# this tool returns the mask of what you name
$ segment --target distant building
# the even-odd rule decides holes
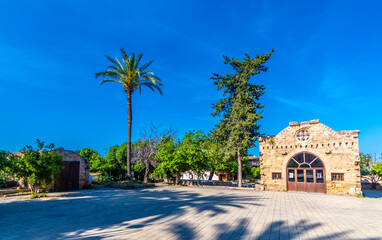
[[[57,179],[54,185],[54,189],[58,191],[65,191],[76,190],[81,189],[89,184],[89,172],[90,166],[89,161],[85,158],[81,157],[78,153],[74,151],[66,150],[60,148],[56,150],[56,154],[63,156],[63,167],[62,171],[58,174]]]
[[[63,148],[59,148],[55,150],[56,154],[63,157],[62,170],[55,177],[54,183],[46,187],[46,189],[58,191],[65,191],[76,190],[81,189],[89,185],[89,173],[90,165],[89,161],[85,158],[81,157],[77,152],[68,150],[64,150]],[[17,179],[17,185],[23,186],[23,179]],[[21,157],[24,155],[20,152],[11,153]]]
[[[345,131],[336,131],[321,123],[320,124],[318,119],[305,122],[292,122],[283,130],[275,136],[263,137],[259,139],[260,153],[260,166],[261,180],[266,190],[281,190],[298,191],[356,195],[361,193],[361,178],[359,162],[359,149],[358,138],[359,130]]]
[[[214,172],[214,174],[211,180],[226,181],[234,181],[235,179],[236,173],[232,173],[228,171],[221,171],[217,172]],[[191,171],[187,171],[182,174],[182,179],[185,180],[197,180],[197,176],[196,172]],[[254,157],[248,157],[248,161],[251,167],[260,167],[260,157],[252,156]],[[200,174],[199,180],[209,180],[210,176],[211,173],[209,171],[205,171]],[[261,178],[260,177],[259,175],[256,179],[257,179]],[[247,181],[249,178],[249,176],[247,176]]]
[[[248,161],[252,168],[253,167],[258,167],[256,168],[260,167],[260,157],[252,156],[254,157],[248,157]]]

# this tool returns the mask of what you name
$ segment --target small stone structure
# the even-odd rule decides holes
[[[254,157],[248,157],[248,161],[251,167],[256,167],[256,168],[260,167],[260,157],[252,156]]]
[[[63,157],[64,165],[65,167],[65,162],[79,162],[79,189],[81,189],[89,184],[89,173],[90,165],[87,159],[80,156],[77,152],[68,150],[65,150],[61,148],[56,150],[57,154],[62,156]],[[73,174],[69,174],[70,177]]]
[[[292,122],[283,130],[275,136],[270,136],[259,138],[260,156],[261,181],[264,186],[265,190],[288,190],[318,192],[324,192],[334,194],[343,194],[356,195],[361,193],[361,182],[359,150],[358,138],[359,130],[345,131],[336,131],[321,123],[318,119],[304,122]]]

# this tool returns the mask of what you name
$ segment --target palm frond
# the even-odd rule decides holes
[[[95,74],[95,78],[102,77],[106,78],[99,83],[102,84],[107,82],[120,83],[123,85],[124,90],[128,89],[129,91],[133,91],[137,90],[141,93],[142,86],[148,87],[153,91],[157,91],[162,95],[161,86],[162,86],[161,81],[152,71],[146,70],[154,61],[150,61],[140,67],[140,63],[144,54],[140,53],[136,56],[133,52],[129,57],[123,48],[121,48],[122,58],[112,58],[106,55],[106,58],[113,64],[109,66],[107,71],[101,72]]]
[[[120,49],[123,57],[123,59],[128,59],[128,56],[123,48]]]
[[[117,67],[123,70],[125,70],[125,67],[117,57],[116,56],[115,60],[118,64]]]
[[[120,75],[119,73],[114,70],[110,70],[110,69],[104,72],[100,72],[95,74],[96,79],[97,78],[101,76],[108,77],[110,77],[118,79]]]
[[[150,75],[154,75],[154,72],[146,70],[140,72],[141,76]]]
[[[139,90],[139,94],[141,95],[141,84],[137,85],[137,86]]]
[[[152,60],[150,61],[142,66],[142,67],[139,68],[139,71],[142,72],[143,71],[155,61]]]
[[[122,68],[123,70],[123,68],[120,64],[119,60],[117,59],[118,58],[114,59],[106,55],[104,56],[118,68]]]
[[[139,64],[143,56],[143,54],[141,53],[139,53],[135,60],[135,62],[134,69],[138,69]]]
[[[161,86],[161,80],[159,79],[160,78],[154,75],[146,75],[142,77],[141,76],[141,80],[150,82],[154,84],[156,84],[160,86]]]
[[[152,84],[145,83],[141,83],[139,86],[140,89],[141,86],[145,86],[149,88],[154,92],[155,90]]]
[[[133,53],[130,55],[128,68],[130,71],[137,70],[134,68],[135,64],[135,54]]]
[[[108,68],[112,69],[116,72],[122,75],[126,73],[126,71],[125,70],[115,66],[108,66]]]
[[[139,85],[145,86],[149,88],[154,92],[155,92],[155,88],[162,96],[163,93],[161,89],[161,85],[157,84],[154,84],[150,82],[143,82]]]
[[[114,79],[106,79],[102,80],[98,83],[101,85],[107,82],[118,83],[118,81]]]
[[[124,69],[129,70],[129,56],[128,56],[123,48],[119,49],[121,50],[122,56],[122,58],[123,56],[122,61],[124,65]]]

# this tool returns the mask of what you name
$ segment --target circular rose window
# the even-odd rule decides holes
[[[304,142],[309,140],[310,138],[309,132],[305,129],[300,129],[302,130],[298,130],[296,133],[296,136],[297,140],[302,141]]]

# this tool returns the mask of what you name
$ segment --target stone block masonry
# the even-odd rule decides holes
[[[292,122],[283,130],[275,136],[270,136],[259,138],[260,156],[261,180],[267,190],[288,190],[289,183],[293,180],[297,182],[297,180],[288,175],[288,162],[295,156],[301,153],[308,153],[315,156],[320,159],[324,166],[324,173],[326,189],[326,193],[356,195],[361,193],[361,179],[359,161],[359,147],[358,138],[359,130],[343,131],[336,131],[321,123],[317,119],[304,122]],[[301,177],[307,185],[312,186],[316,183],[316,175],[313,182],[309,182],[306,170],[311,168],[304,167],[305,175]],[[277,177],[276,173],[281,173],[281,178]],[[302,182],[298,182],[302,187]]]

